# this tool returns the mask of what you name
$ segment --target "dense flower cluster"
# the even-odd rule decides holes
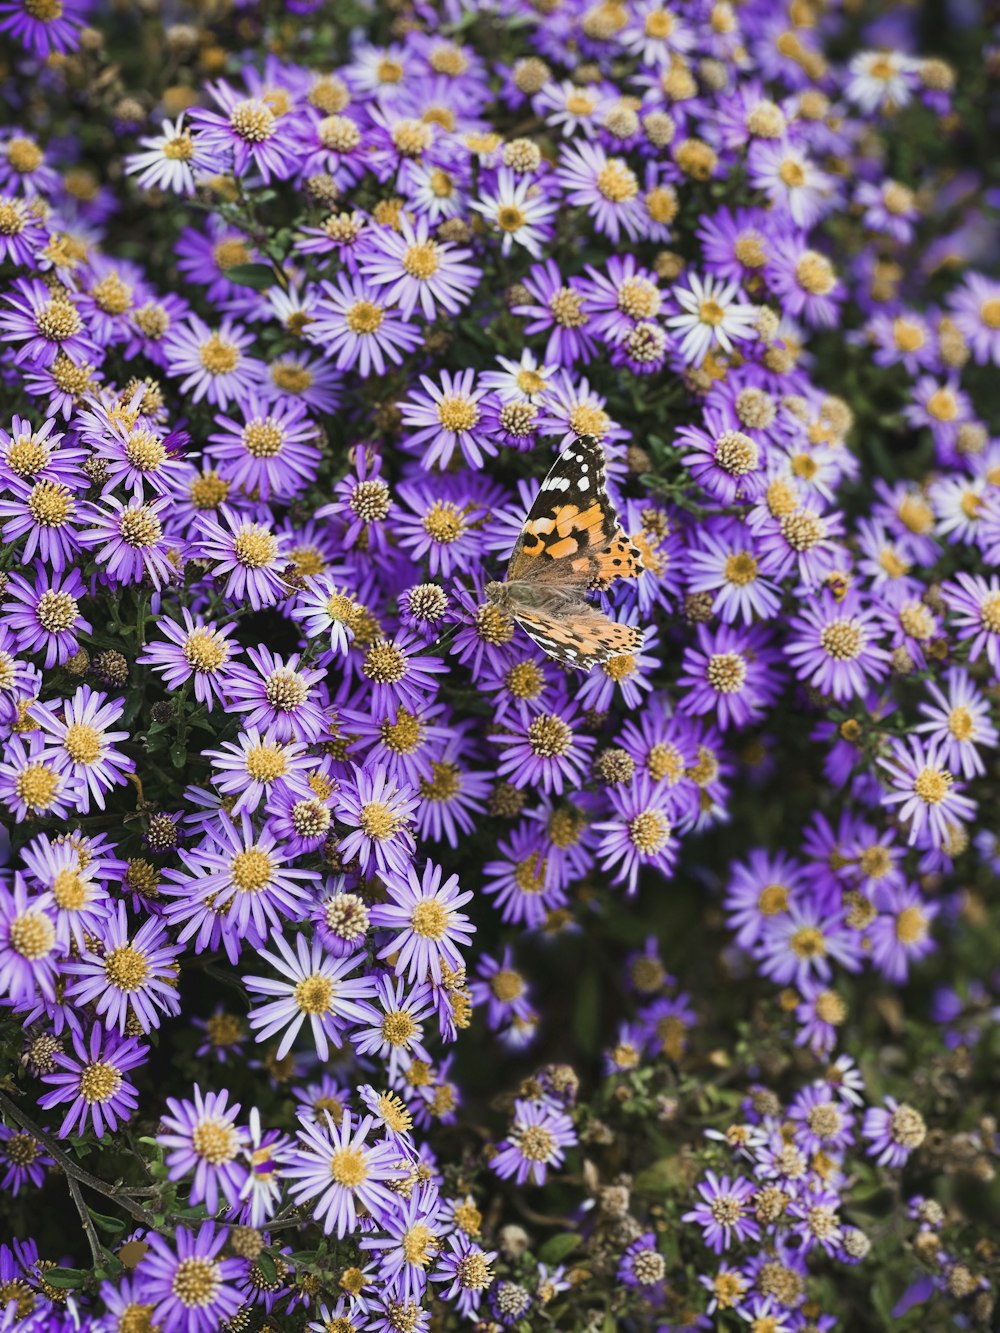
[[[1000,445],[989,430],[1000,358],[1000,282],[987,271],[998,237],[979,178],[941,156],[963,96],[949,63],[915,55],[903,21],[860,28],[855,6],[685,0],[396,3],[355,14],[307,0],[185,13],[84,0],[0,0],[9,124],[0,133],[0,315],[5,413],[0,431],[0,965],[0,1184],[14,1219],[0,1251],[3,1328],[121,1333],[416,1332],[432,1326],[704,1329],[729,1310],[760,1333],[855,1327],[839,1293],[873,1249],[878,1211],[895,1209],[873,1328],[933,1301],[945,1320],[990,1321],[998,1252],[947,1178],[992,1179],[996,1123],[957,1094],[1000,986],[973,950],[923,1015],[948,1052],[934,1077],[887,1041],[906,1041],[897,988],[991,918],[976,889],[996,877],[1000,671]],[[643,566],[594,598],[603,613],[642,632],[642,646],[581,673],[557,663],[491,598],[552,460],[581,435],[601,444],[611,500]],[[861,1036],[872,1010],[892,1035]]]

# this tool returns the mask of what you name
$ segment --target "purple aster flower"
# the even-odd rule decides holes
[[[192,616],[187,607],[182,607],[183,626],[165,616],[157,620],[156,627],[166,638],[167,642],[147,644],[145,651],[136,659],[138,663],[151,665],[161,675],[168,690],[177,691],[187,680],[192,680],[195,699],[211,711],[215,702],[224,703],[229,679],[228,665],[241,650],[229,640],[236,628],[235,622],[218,627],[215,622]]]
[[[240,399],[262,381],[264,364],[246,353],[254,341],[254,336],[228,318],[223,318],[217,329],[212,329],[196,315],[190,314],[184,323],[168,332],[164,344],[168,374],[182,380],[179,389],[182,394],[190,394],[193,404],[204,400],[223,409],[232,399]]]
[[[69,1102],[69,1107],[57,1133],[61,1139],[74,1131],[82,1137],[90,1125],[98,1138],[102,1138],[106,1129],[113,1132],[131,1117],[138,1105],[138,1092],[127,1077],[128,1072],[145,1062],[150,1049],[133,1037],[123,1037],[95,1022],[86,1037],[81,1033],[73,1033],[73,1052],[56,1051],[51,1058],[58,1070],[42,1074],[42,1082],[54,1088],[37,1099],[43,1110]]]
[[[38,994],[51,1001],[55,999],[55,984],[59,960],[66,948],[58,940],[55,919],[54,903],[50,894],[29,896],[26,882],[20,874],[15,874],[12,889],[0,881],[0,991],[10,1002],[33,1001]]]
[[[629,895],[636,893],[640,868],[653,865],[665,878],[672,873],[677,847],[673,832],[675,811],[670,790],[665,784],[653,782],[646,772],[632,778],[626,786],[610,788],[609,797],[613,817],[594,826],[595,831],[605,834],[596,852],[605,870],[615,869],[613,883],[626,883]]]
[[[77,366],[84,364],[89,357],[99,358],[99,348],[89,337],[77,301],[70,292],[64,289],[53,291],[39,279],[17,278],[4,298],[11,310],[0,312],[0,341],[23,344],[14,355],[15,365],[27,361],[34,367],[50,367],[60,354]]]
[[[476,1318],[484,1294],[494,1282],[493,1263],[497,1257],[497,1252],[484,1250],[463,1232],[452,1232],[447,1238],[448,1249],[438,1256],[436,1267],[429,1274],[430,1281],[445,1284],[439,1294],[441,1300],[451,1305],[465,1318]]]
[[[838,1028],[847,1016],[847,1009],[841,997],[836,991],[813,979],[808,979],[799,988],[801,999],[794,1012],[799,1028],[796,1038],[796,1045],[807,1047],[819,1057],[828,1056],[838,1041]]]
[[[220,1189],[231,1208],[236,1205],[247,1173],[240,1154],[247,1141],[246,1132],[234,1125],[241,1104],[227,1105],[228,1091],[204,1094],[196,1084],[193,1090],[193,1101],[171,1097],[166,1098],[167,1114],[162,1115],[157,1141],[167,1151],[166,1162],[169,1180],[176,1181],[193,1174],[189,1197],[190,1204],[204,1202],[209,1212],[214,1214],[218,1210]]]
[[[260,948],[257,956],[271,965],[279,974],[279,979],[245,975],[243,983],[250,994],[274,998],[251,1009],[249,1021],[259,1043],[283,1031],[276,1058],[282,1059],[291,1048],[303,1024],[308,1020],[317,1054],[324,1061],[329,1058],[330,1043],[339,1048],[346,1028],[365,1022],[369,1010],[361,1001],[375,993],[375,982],[372,976],[353,977],[349,975],[367,960],[361,951],[339,958],[331,957],[315,939],[310,944],[302,934],[295,936],[295,951],[280,932],[270,936],[277,953]]]
[[[384,226],[372,232],[371,244],[361,261],[361,273],[372,285],[389,288],[385,294],[387,303],[398,306],[403,317],[408,320],[418,303],[425,318],[432,322],[441,309],[454,317],[468,303],[481,276],[478,269],[464,262],[473,252],[431,238],[429,220],[422,217],[412,224],[404,215],[398,232]]]
[[[442,884],[442,868],[428,860],[420,877],[412,867],[408,867],[405,883],[390,881],[386,886],[390,902],[373,906],[370,916],[372,925],[395,933],[394,937],[378,955],[380,959],[391,958],[395,973],[411,982],[427,980],[428,973],[436,984],[441,984],[443,964],[454,973],[464,970],[464,960],[457,946],[469,946],[474,929],[467,915],[457,909],[473,898],[473,891],[460,892],[457,874],[451,876]]]
[[[43,479],[32,483],[15,476],[6,483],[7,496],[0,496],[0,517],[9,520],[3,525],[2,536],[5,543],[14,544],[26,538],[20,555],[24,563],[30,562],[37,552],[38,558],[58,574],[69,565],[80,544],[79,534],[74,524],[82,515],[82,507],[70,488],[61,481]]]
[[[932,681],[927,681],[927,690],[933,702],[921,702],[918,710],[926,720],[916,724],[914,730],[927,736],[929,744],[936,746],[942,762],[952,771],[968,779],[985,775],[986,769],[977,746],[995,749],[1000,742],[1000,735],[991,720],[989,703],[967,672],[959,668],[951,668],[945,673],[944,682],[947,695]]]
[[[224,796],[236,795],[230,812],[235,816],[245,811],[252,813],[263,802],[285,792],[308,800],[315,794],[308,784],[309,771],[316,766],[316,758],[308,753],[304,743],[281,744],[266,730],[263,734],[255,727],[250,727],[240,733],[236,742],[224,742],[219,750],[205,750],[203,755],[213,761],[213,783]]]
[[[47,234],[36,214],[32,210],[29,201],[10,194],[2,194],[0,200],[0,259],[21,266],[32,267],[36,256],[46,243]],[[4,8],[0,6],[0,14]]]
[[[837,195],[832,178],[816,166],[803,147],[797,146],[787,138],[774,143],[758,140],[753,143],[748,154],[747,166],[751,184],[765,193],[779,219],[783,214],[798,226],[809,229],[836,204]]]
[[[42,1187],[47,1173],[55,1164],[43,1147],[33,1136],[15,1126],[2,1125],[0,1131],[0,1188],[16,1197],[21,1190],[29,1186],[35,1189]]]
[[[556,178],[570,205],[584,208],[592,219],[597,233],[607,237],[616,246],[623,235],[634,241],[642,237],[645,231],[645,217],[640,198],[639,179],[623,157],[609,155],[601,144],[580,141],[561,149]]]
[[[420,485],[403,483],[397,489],[397,495],[408,511],[398,515],[394,523],[399,545],[409,552],[413,562],[426,560],[431,578],[447,577],[459,566],[472,564],[480,555],[482,544],[482,523],[487,514],[457,488],[447,488],[439,482]]]
[[[283,743],[291,741],[317,742],[326,729],[326,723],[320,704],[322,698],[316,687],[326,676],[325,670],[300,666],[300,654],[294,653],[285,660],[262,645],[258,648],[249,648],[246,652],[255,670],[241,664],[234,666],[227,684],[227,701],[236,712],[248,714],[246,726],[264,729],[273,739]]]
[[[368,682],[369,706],[376,715],[385,716],[395,723],[398,708],[402,706],[412,712],[418,711],[432,701],[438,687],[435,677],[446,672],[446,665],[440,657],[425,655],[423,638],[412,631],[404,631],[389,639],[378,639],[367,648],[360,666],[360,673]]]
[[[832,975],[831,959],[850,972],[858,971],[861,964],[860,946],[856,933],[849,930],[840,911],[824,913],[821,906],[811,901],[791,904],[786,914],[768,916],[759,942],[754,951],[762,974],[782,985],[802,985],[806,979],[814,975],[827,983]]]
[[[916,962],[935,950],[936,946],[930,934],[930,926],[940,910],[939,905],[925,900],[915,885],[898,885],[889,884],[876,895],[879,914],[867,929],[872,961],[881,974],[891,981],[901,983],[907,980],[910,961]]]
[[[285,537],[272,531],[269,525],[243,517],[223,503],[218,510],[221,521],[202,515],[198,520],[199,535],[194,546],[200,556],[213,562],[213,576],[227,576],[224,592],[226,598],[239,604],[245,601],[255,610],[275,604],[288,590],[281,574],[288,560],[283,549]]]
[[[763,504],[752,512],[749,522],[757,537],[761,570],[767,575],[777,577],[796,571],[803,586],[809,590],[817,587],[832,573],[841,567],[846,556],[836,541],[843,533],[843,518],[838,512],[822,513],[818,505],[801,501],[788,481],[779,479],[769,484]]]
[[[552,858],[546,855],[544,836],[538,828],[521,825],[509,839],[497,841],[497,849],[501,859],[488,861],[483,867],[484,891],[488,896],[496,895],[496,906],[500,908],[504,922],[510,924],[523,924],[529,929],[536,929],[544,924],[547,914],[566,904],[566,875]]]
[[[30,53],[45,60],[52,54],[69,54],[78,50],[80,33],[91,6],[85,0],[60,0],[59,4],[50,8],[32,3],[28,0],[5,0],[0,6],[0,30],[20,42]]]
[[[788,1109],[788,1117],[795,1127],[795,1142],[808,1154],[824,1153],[828,1155],[842,1151],[854,1142],[854,1116],[824,1085],[814,1085],[799,1091]]]
[[[338,1125],[325,1112],[322,1124],[303,1124],[297,1132],[299,1145],[294,1151],[286,1174],[296,1180],[290,1191],[303,1206],[312,1202],[311,1212],[326,1233],[336,1232],[339,1238],[355,1233],[358,1225],[357,1209],[360,1205],[375,1219],[395,1213],[397,1200],[384,1183],[401,1174],[398,1149],[389,1141],[370,1145],[367,1140],[375,1121],[369,1116],[355,1123],[346,1109]]]
[[[685,426],[678,430],[676,437],[678,447],[688,447],[694,451],[684,456],[683,461],[693,478],[710,496],[728,506],[740,499],[757,499],[764,491],[763,451],[756,441],[737,425],[735,418],[728,413],[709,407],[704,414],[705,427]]]
[[[374,983],[374,1004],[361,1006],[364,1013],[362,1023],[352,1035],[352,1042],[360,1055],[376,1056],[385,1064],[390,1082],[395,1082],[399,1074],[409,1069],[414,1058],[430,1064],[431,1058],[424,1044],[424,1022],[434,1011],[434,998],[429,986],[420,983],[408,990],[404,980],[381,974]]]
[[[619,1281],[634,1289],[652,1288],[663,1282],[667,1270],[666,1261],[657,1248],[656,1237],[653,1232],[646,1232],[636,1238],[628,1245],[619,1262],[616,1275]]]
[[[195,1233],[181,1226],[173,1234],[173,1245],[157,1233],[149,1232],[143,1237],[147,1248],[135,1270],[136,1295],[152,1307],[151,1320],[166,1333],[216,1333],[220,1326],[234,1318],[244,1301],[236,1284],[247,1266],[243,1259],[218,1257],[230,1233],[224,1228],[217,1230],[213,1222],[206,1219]]]
[[[843,290],[831,261],[822,253],[793,238],[779,238],[773,245],[765,276],[770,289],[778,299],[784,314],[794,319],[800,318],[813,327],[833,328],[837,321]]]
[[[532,1012],[526,979],[514,966],[513,952],[508,946],[498,960],[487,954],[480,955],[476,967],[476,979],[472,981],[470,989],[474,1006],[478,1009],[485,1005],[487,1025],[492,1032],[509,1024],[515,1016],[526,1020]]]
[[[53,756],[58,771],[64,774],[74,789],[77,809],[86,815],[92,802],[102,811],[105,807],[104,793],[116,785],[123,785],[135,767],[134,761],[117,749],[117,743],[129,738],[130,732],[109,730],[121,717],[126,706],[123,699],[109,700],[106,694],[81,685],[72,698],[52,703],[35,705],[32,715],[46,735],[47,752]]]
[[[502,1179],[513,1178],[519,1186],[529,1183],[543,1186],[549,1168],[559,1169],[563,1164],[566,1150],[577,1143],[577,1135],[570,1116],[547,1102],[515,1099],[511,1128],[490,1162],[491,1169]]]
[[[46,670],[64,663],[77,652],[79,645],[78,634],[90,634],[93,625],[80,614],[79,603],[85,592],[84,584],[77,569],[55,574],[43,569],[35,574],[33,584],[16,572],[9,574],[3,613],[4,622],[14,635],[18,651],[43,655],[42,664]]]
[[[883,806],[898,805],[897,818],[909,825],[908,842],[912,845],[941,847],[949,842],[951,825],[968,822],[975,815],[976,803],[962,794],[965,784],[955,783],[953,775],[946,765],[939,745],[933,741],[927,744],[914,735],[905,740],[890,740],[890,754],[878,761],[886,771],[892,788],[881,797]]]
[[[397,1211],[384,1217],[380,1228],[383,1233],[376,1237],[364,1237],[360,1243],[362,1250],[380,1256],[379,1280],[390,1285],[400,1301],[419,1300],[426,1289],[428,1280],[427,1269],[434,1260],[442,1244],[440,1203],[433,1188],[415,1189],[408,1200],[403,1201]]]
[[[417,779],[420,799],[416,812],[415,827],[418,837],[435,842],[446,841],[454,849],[458,848],[463,837],[473,833],[477,817],[485,813],[487,798],[493,786],[493,773],[471,772],[459,760],[459,755],[469,755],[468,747],[462,736],[456,736],[450,740],[440,758],[431,762],[431,775]]]
[[[753,1216],[752,1200],[756,1190],[755,1182],[740,1176],[731,1180],[728,1176],[719,1177],[709,1169],[704,1180],[697,1188],[702,1200],[693,1210],[683,1215],[682,1221],[695,1223],[702,1228],[704,1242],[717,1254],[723,1253],[733,1241],[758,1240],[761,1230]]]
[[[1000,283],[978,272],[966,273],[963,284],[948,295],[947,302],[956,326],[967,342],[973,358],[980,364],[1000,364]]]
[[[867,1151],[880,1165],[898,1169],[904,1166],[913,1152],[923,1144],[927,1131],[923,1117],[917,1110],[905,1103],[899,1103],[894,1097],[886,1096],[884,1107],[871,1107],[865,1112],[861,1133],[869,1144]]]
[[[287,401],[265,406],[252,391],[240,404],[242,422],[223,414],[216,416],[216,423],[224,429],[207,437],[212,448],[206,451],[218,466],[221,474],[247,492],[255,491],[263,502],[275,497],[287,500],[299,494],[314,478],[321,453],[315,446],[317,427],[308,417],[305,403]]]
[[[106,565],[105,578],[124,583],[137,583],[147,580],[157,589],[177,575],[164,532],[162,519],[169,510],[171,501],[164,497],[148,502],[134,499],[127,503],[113,495],[105,495],[100,504],[88,507],[87,518],[95,525],[78,534],[81,545],[94,550],[97,563]]]
[[[762,626],[743,629],[725,626],[714,631],[700,624],[697,628],[697,647],[690,646],[685,650],[678,685],[686,690],[678,705],[680,711],[692,715],[714,713],[723,729],[746,727],[759,718],[765,708],[774,701],[781,687],[781,678],[776,669],[778,656],[769,646],[769,638]]]
[[[1000,675],[1000,577],[994,574],[987,577],[960,572],[955,579],[942,584],[942,593],[949,610],[953,613],[959,641],[970,641],[968,651],[969,661],[974,663],[984,652],[995,674]]]
[[[198,130],[202,147],[214,156],[213,166],[216,171],[232,170],[237,177],[257,171],[265,184],[272,179],[285,180],[295,174],[299,166],[299,147],[295,135],[299,119],[293,115],[281,115],[273,98],[246,96],[222,80],[215,84],[209,84],[207,90],[222,111],[195,108],[189,113],[191,121]]]
[[[359,278],[341,274],[335,283],[323,281],[306,334],[309,340],[319,344],[338,370],[357,369],[362,378],[367,378],[374,373],[383,377],[387,372],[386,361],[400,366],[404,354],[413,351],[420,344],[422,335],[417,327],[407,322],[391,304],[383,290]]]
[[[401,406],[404,423],[409,430],[405,445],[410,451],[422,451],[422,464],[428,471],[435,467],[447,468],[458,448],[469,465],[477,469],[482,468],[484,456],[496,456],[496,444],[486,436],[481,427],[482,409],[480,404],[487,392],[485,388],[476,386],[476,373],[472,370],[466,370],[454,375],[442,370],[440,386],[423,374],[420,378],[422,392],[413,394]]]
[[[59,818],[65,818],[77,793],[69,775],[48,747],[37,729],[26,740],[19,734],[12,735],[5,741],[0,768],[0,800],[18,821],[43,815]]]
[[[399,786],[391,782],[382,767],[356,769],[352,778],[343,783],[338,794],[337,822],[348,830],[337,846],[344,862],[357,858],[362,875],[372,870],[386,878],[405,875],[416,845],[410,827],[417,804],[415,789],[406,784]]]
[[[839,599],[830,590],[824,590],[819,600],[806,605],[801,614],[792,621],[789,628],[795,635],[783,648],[800,678],[837,701],[843,702],[865,694],[871,682],[881,680],[888,673],[890,654],[877,643],[880,618],[879,608],[872,606],[864,607],[857,590],[849,589],[844,597]]]
[[[501,235],[501,254],[507,257],[515,244],[523,246],[532,257],[538,260],[541,256],[541,243],[552,235],[552,219],[557,209],[556,203],[529,177],[518,178],[509,167],[501,167],[497,174],[492,193],[484,192],[481,198],[470,202],[471,209],[485,218]]]
[[[512,719],[506,733],[492,736],[494,743],[502,748],[496,776],[513,783],[515,787],[536,786],[546,793],[561,794],[567,784],[581,784],[597,741],[580,733],[581,720],[577,703],[566,700],[557,712],[538,713],[535,717]]]
[[[741,619],[747,626],[756,619],[771,620],[781,607],[775,584],[761,575],[753,541],[748,531],[741,525],[725,522],[717,526],[707,526],[695,535],[696,545],[687,550],[685,574],[689,593],[713,593],[712,610],[725,624],[732,625]]]
[[[313,871],[289,867],[287,854],[279,848],[276,836],[268,828],[256,832],[248,814],[241,814],[238,824],[222,811],[210,830],[210,843],[200,845],[195,853],[179,851],[185,870],[167,869],[164,877],[179,887],[174,890],[161,890],[181,898],[189,892],[211,895],[213,917],[222,917],[240,940],[249,936],[258,944],[265,942],[272,930],[280,929],[282,918],[300,919],[311,896],[305,887],[320,877]],[[183,908],[174,912],[172,904],[166,911],[167,920],[176,921],[184,915]],[[181,944],[195,932],[194,922],[177,936]]]
[[[554,259],[547,258],[530,270],[521,283],[532,298],[532,302],[513,306],[512,313],[528,319],[524,332],[527,337],[544,332],[549,334],[543,359],[554,366],[571,366],[578,361],[587,361],[594,355],[597,346],[592,319],[588,309],[588,292],[583,280],[575,277],[564,279]],[[524,393],[522,378],[516,380],[518,391]],[[490,376],[486,374],[481,382],[489,384]],[[544,385],[539,385],[535,392],[541,392]],[[528,380],[529,387],[535,382]]]
[[[78,960],[63,963],[63,971],[75,978],[68,986],[67,994],[79,1004],[94,1004],[97,1013],[107,1024],[123,1033],[130,1021],[144,1033],[160,1026],[160,1012],[172,1017],[180,1012],[176,960],[183,950],[169,942],[166,930],[159,920],[150,916],[131,935],[125,904],[119,901],[117,908],[105,921],[98,953],[88,948]]]

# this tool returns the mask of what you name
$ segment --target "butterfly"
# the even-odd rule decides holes
[[[642,629],[615,622],[586,601],[587,591],[607,589],[615,579],[635,577],[643,571],[642,556],[620,525],[605,486],[605,460],[602,446],[594,437],[580,436],[563,450],[544,480],[513,551],[504,583],[490,582],[484,590],[489,601],[507,610],[541,649],[559,663],[585,671],[616,656],[638,652],[644,642]]]

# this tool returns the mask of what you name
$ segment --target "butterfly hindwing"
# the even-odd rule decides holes
[[[558,618],[541,612],[514,610],[515,618],[537,645],[548,655],[561,664],[585,671],[616,656],[636,653],[641,649],[644,637],[642,629],[613,621],[584,602]]]

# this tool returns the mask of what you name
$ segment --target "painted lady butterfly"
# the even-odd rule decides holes
[[[607,589],[616,578],[636,577],[643,569],[640,554],[620,525],[605,486],[605,463],[602,445],[593,437],[581,436],[564,449],[545,478],[511,556],[505,582],[488,584],[485,591],[489,601],[507,610],[546,653],[560,663],[586,671],[614,656],[637,652],[642,647],[643,631],[614,621],[586,601],[587,591]]]

